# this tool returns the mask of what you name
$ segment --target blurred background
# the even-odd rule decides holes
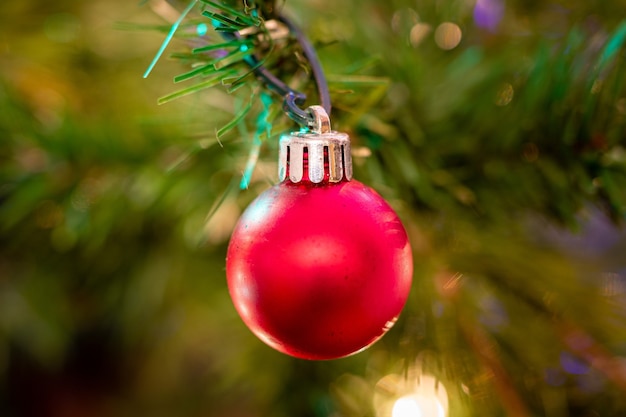
[[[0,415],[10,417],[230,416],[335,416],[441,417],[448,416],[617,416],[626,414],[626,235],[621,227],[626,206],[626,94],[625,79],[626,2],[475,0],[256,1],[256,7],[267,21],[283,9],[301,25],[316,46],[329,80],[334,103],[333,126],[352,135],[356,177],[379,191],[403,217],[412,242],[416,267],[412,292],[400,321],[381,341],[363,353],[336,361],[312,362],[290,358],[268,348],[246,329],[229,301],[223,264],[230,232],[245,205],[275,181],[277,137],[293,127],[280,113],[280,99],[250,101],[254,80],[231,94],[219,86],[158,106],[157,99],[178,90],[171,78],[190,69],[189,46],[214,42],[197,9],[147,79],[141,78],[186,3],[159,1],[4,0],[0,5]],[[310,91],[312,83],[292,64],[276,61],[272,71]],[[264,137],[256,133],[259,116],[269,111],[273,127]],[[277,47],[278,56],[293,57],[298,46],[288,42]],[[259,158],[245,188],[239,182],[258,150]],[[227,3],[242,11],[238,1]]]

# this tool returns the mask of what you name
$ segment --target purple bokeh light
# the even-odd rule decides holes
[[[589,367],[586,363],[567,352],[562,352],[560,356],[560,362],[562,367],[567,373],[575,375],[586,375],[589,371]]]
[[[490,31],[494,33],[503,16],[505,8],[503,0],[477,0],[474,9],[474,20],[477,26]]]

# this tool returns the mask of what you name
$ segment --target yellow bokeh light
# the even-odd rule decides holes
[[[425,37],[431,32],[431,25],[424,23],[417,23],[411,28],[410,32],[409,39],[411,46],[416,47],[420,44]]]
[[[513,100],[514,96],[514,89],[512,85],[508,83],[504,83],[498,91],[495,101],[496,105],[501,106],[505,106],[509,104]]]
[[[450,50],[458,46],[461,41],[462,37],[462,33],[461,29],[457,24],[449,22],[444,22],[438,26],[435,32],[435,41],[438,46],[442,49],[446,50]]]
[[[446,417],[446,413],[444,407],[436,396],[409,395],[402,397],[395,401],[392,410],[392,417]]]
[[[392,417],[422,417],[421,411],[418,405],[412,397],[402,397],[397,400],[394,404],[392,411]]]

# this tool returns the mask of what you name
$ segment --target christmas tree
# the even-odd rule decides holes
[[[626,277],[626,239],[621,228],[626,208],[626,27],[624,2],[478,0],[458,1],[204,1],[25,1],[0,3],[0,415],[5,416],[362,416],[618,416],[626,413]],[[413,284],[401,317],[382,339],[361,353],[330,361],[307,361],[278,353],[256,338],[241,321],[229,296],[224,265],[229,238],[245,206],[278,181],[279,136],[299,128],[283,111],[283,99],[259,73],[260,67],[306,97],[305,106],[320,104],[325,98],[296,28],[310,40],[328,82],[333,129],[350,134],[355,178],[380,192],[402,219],[413,249]]]

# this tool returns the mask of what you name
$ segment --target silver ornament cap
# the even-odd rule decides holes
[[[322,183],[326,178],[328,182],[335,183],[345,180],[350,181],[352,177],[352,161],[349,135],[342,132],[332,131],[328,114],[322,106],[312,106],[307,109],[312,118],[307,130],[299,132],[292,132],[281,137],[279,144],[279,178],[281,182],[288,178],[292,183],[298,183],[307,177],[311,183]]]

